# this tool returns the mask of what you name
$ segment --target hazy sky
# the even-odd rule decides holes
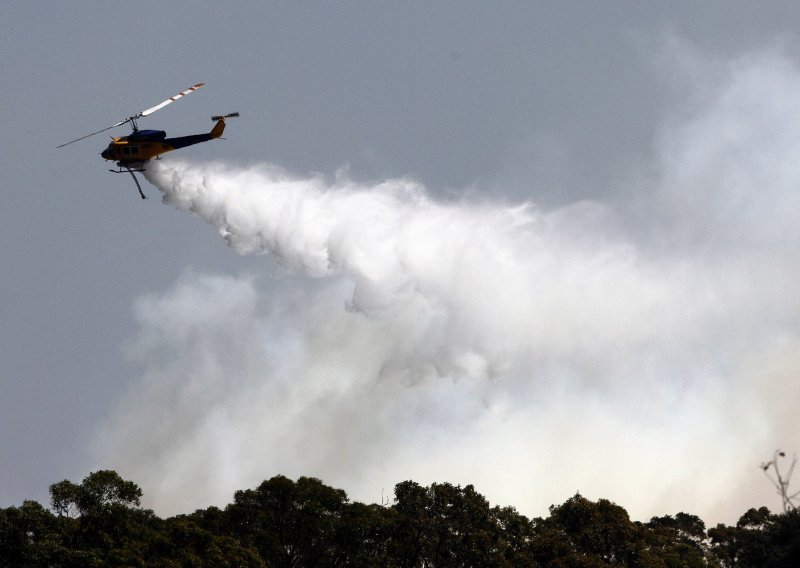
[[[794,2],[240,3],[141,2],[133,12],[105,2],[1,2],[0,9],[0,92],[3,105],[0,338],[0,507],[31,498],[47,503],[48,484],[110,467],[143,486],[146,505],[165,515],[229,501],[233,492],[275,475],[313,475],[363,501],[377,501],[399,481],[472,483],[493,502],[536,515],[576,493],[613,499],[638,519],[681,511],[731,523],[751,505],[780,506],[757,466],[778,447],[794,453],[800,444],[798,260],[800,192],[800,9]],[[239,111],[220,140],[166,156],[142,183],[149,200],[141,201],[128,175],[112,175],[101,157],[105,133],[58,150],[56,145],[124,119],[201,80],[206,87],[139,123],[174,135],[207,132],[210,115]]]

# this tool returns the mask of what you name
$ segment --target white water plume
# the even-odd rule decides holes
[[[470,200],[440,202],[418,183],[402,178],[369,186],[346,178],[299,177],[267,164],[247,168],[165,159],[146,173],[171,205],[210,222],[237,253],[271,254],[283,269],[266,275],[232,277],[188,274],[170,291],[142,298],[135,307],[142,331],[131,353],[146,369],[99,446],[127,476],[142,483],[151,506],[171,513],[229,500],[233,489],[248,487],[276,473],[317,476],[362,500],[373,501],[398,481],[472,483],[492,500],[537,515],[576,492],[616,500],[638,518],[681,510],[727,521],[770,496],[754,465],[778,444],[796,443],[800,429],[793,383],[800,368],[796,290],[800,269],[796,218],[800,167],[794,157],[800,144],[800,72],[781,55],[771,52],[735,61],[705,108],[664,129],[651,176],[637,188],[642,199],[628,208],[584,201],[551,211]]]
[[[545,359],[548,365],[580,362],[603,377],[604,371],[596,366],[621,345],[649,345],[667,329],[695,326],[706,308],[689,300],[695,294],[670,275],[681,268],[657,266],[639,258],[635,248],[611,235],[604,225],[608,212],[599,204],[583,203],[547,214],[526,206],[509,207],[475,204],[437,204],[427,197],[422,187],[407,180],[391,180],[370,188],[342,179],[328,186],[322,178],[294,179],[275,167],[259,166],[248,169],[232,169],[220,164],[203,165],[174,161],[148,174],[151,180],[166,193],[166,202],[192,212],[219,228],[220,233],[239,253],[270,253],[285,267],[317,277],[342,276],[353,280],[353,293],[347,300],[348,308],[371,319],[392,323],[387,332],[395,335],[395,354],[383,368],[406,374],[415,381],[431,373],[443,377],[492,377],[532,359]],[[679,294],[684,308],[678,318],[664,300],[667,294]],[[653,322],[663,330],[654,333]]]

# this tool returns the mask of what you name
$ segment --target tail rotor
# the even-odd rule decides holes
[[[225,115],[219,115],[210,117],[212,121],[216,121],[222,119],[234,117],[239,117],[241,113],[237,112],[233,112]]]

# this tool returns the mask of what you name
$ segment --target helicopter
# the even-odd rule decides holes
[[[113,137],[107,148],[100,153],[102,158],[116,162],[117,169],[109,169],[113,173],[123,173],[127,171],[133,178],[142,199],[147,199],[134,172],[144,172],[146,164],[153,158],[158,159],[164,153],[221,137],[225,127],[225,119],[239,116],[238,112],[211,117],[216,123],[209,133],[170,138],[166,138],[166,132],[161,130],[139,130],[137,120],[147,116],[204,86],[205,83],[198,83],[185,90],[148,109],[144,110],[113,125],[57,146],[60,148],[114,128],[130,123],[133,131],[127,136]]]

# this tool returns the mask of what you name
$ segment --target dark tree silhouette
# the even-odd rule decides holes
[[[493,506],[470,484],[464,487],[438,482],[425,487],[408,480],[396,485],[393,502],[369,505],[349,501],[345,492],[306,476],[293,481],[283,476],[272,477],[255,488],[235,492],[232,503],[223,508],[213,507],[163,520],[140,505],[142,493],[138,486],[108,469],[92,473],[79,484],[64,480],[50,486],[52,511],[33,501],[0,510],[0,567],[35,566],[82,567],[100,566],[343,567],[576,567],[626,566],[639,568],[718,567],[800,567],[800,511],[793,509],[775,515],[764,507],[747,511],[733,527],[721,524],[707,531],[701,518],[685,513],[655,517],[645,523],[632,521],[624,508],[607,500],[590,501],[578,493],[559,505],[551,506],[549,517],[529,519],[511,507]]]

